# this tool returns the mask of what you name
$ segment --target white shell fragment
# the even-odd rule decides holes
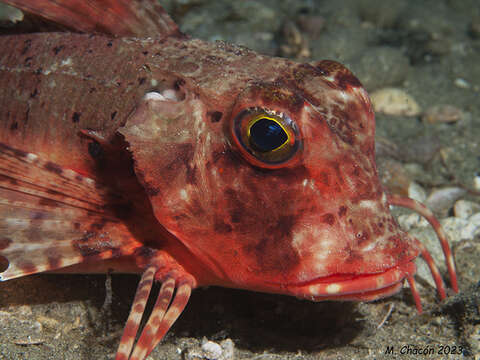
[[[383,88],[372,93],[370,97],[375,111],[389,115],[408,116],[414,117],[420,115],[421,109],[417,102],[411,96],[401,89],[395,88]]]
[[[427,220],[418,214],[416,213],[409,213],[411,214],[406,214],[398,216],[397,220],[401,228],[405,231],[409,232],[412,228],[426,227],[429,225]]]
[[[201,348],[205,353],[208,359],[220,359],[220,356],[221,358],[223,352],[222,348],[219,344],[212,341],[206,341],[206,342],[202,344]]]
[[[180,99],[178,95],[176,90],[172,89],[166,89],[161,92],[162,93],[154,91],[150,92],[149,92],[145,94],[143,99],[145,100],[166,101],[179,101]]]
[[[473,180],[473,185],[475,190],[480,190],[480,176],[476,175]]]
[[[458,121],[462,119],[464,115],[462,110],[452,105],[443,104],[439,105],[435,105],[428,108],[422,116],[422,120],[426,122],[431,124],[438,123],[449,123]]]
[[[409,184],[408,191],[408,197],[409,197],[422,203],[426,201],[427,196],[425,191],[422,186],[417,183],[413,181]]]
[[[149,100],[154,100],[163,101],[167,100],[163,95],[157,92],[149,92],[145,94],[143,99],[146,101]]]
[[[202,341],[201,346],[197,345],[193,347],[186,350],[183,354],[183,359],[188,360],[234,360],[234,342],[230,339],[226,339],[218,343],[208,340],[204,338]]]
[[[457,200],[466,193],[466,190],[458,187],[445,187],[447,188],[437,189],[433,190],[426,200],[424,204],[434,212],[438,213],[450,209]]]
[[[462,78],[456,78],[454,81],[454,85],[459,88],[465,89],[469,89],[471,86],[469,82]]]
[[[480,204],[475,203],[475,202],[464,200],[458,200],[454,205],[454,213],[455,217],[461,218],[463,219],[467,219],[475,213],[480,212]]]

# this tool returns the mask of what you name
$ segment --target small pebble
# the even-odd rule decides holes
[[[44,326],[47,328],[51,329],[55,329],[59,326],[59,322],[56,319],[48,317],[41,315],[40,315],[35,319],[39,322]]]
[[[231,339],[227,338],[220,343],[223,350],[223,359],[226,360],[233,360],[234,358],[234,343]]]
[[[220,359],[220,356],[221,358],[223,352],[222,347],[218,344],[212,341],[206,341],[206,342],[202,344],[201,349],[205,352],[205,356],[209,359],[213,360]]]
[[[468,89],[471,87],[470,83],[469,83],[465,80],[461,78],[456,78],[454,82],[454,85],[459,88]]]
[[[9,318],[13,315],[12,314],[6,311],[4,311],[0,310],[0,323],[3,317],[4,318]]]
[[[474,202],[461,199],[461,200],[456,201],[454,205],[454,213],[455,217],[466,219],[467,219],[475,213],[480,212],[480,204],[474,203]]]
[[[386,88],[375,91],[371,94],[371,98],[375,111],[389,115],[409,116],[411,117],[418,116],[421,112],[420,106],[418,104],[411,96],[401,89],[393,88]]]
[[[427,198],[424,204],[431,210],[436,213],[444,213],[448,211],[458,199],[466,193],[466,190],[456,187],[446,187],[448,188],[434,189]]]
[[[27,316],[27,317],[32,315],[33,314],[32,309],[30,306],[26,305],[22,305],[18,307],[18,314],[23,316]]]
[[[449,123],[458,121],[462,119],[464,115],[463,110],[451,105],[444,104],[440,105],[436,105],[432,106],[427,109],[421,119],[426,122],[431,124],[438,123]]]
[[[35,332],[39,333],[43,331],[43,326],[40,322],[36,321],[31,325],[31,327]]]
[[[474,185],[475,190],[479,190],[480,192],[480,176],[476,175],[478,176],[474,176],[473,183],[473,187]]]
[[[234,360],[234,342],[230,339],[225,339],[219,344],[215,342],[204,339],[200,347],[195,346],[185,351],[183,356],[184,360]]]
[[[473,238],[478,230],[478,226],[468,220],[454,217],[450,217],[441,220],[440,222],[450,242],[450,247],[454,243],[459,241]]]
[[[427,227],[428,225],[428,221],[417,213],[413,213],[409,214],[406,214],[398,216],[398,222],[401,228],[405,231],[409,231],[413,228]]]
[[[409,184],[408,191],[408,197],[409,197],[422,203],[425,202],[425,201],[427,197],[426,192],[419,184],[413,181]]]
[[[19,10],[11,6],[2,3],[1,5],[0,3],[0,23],[6,21],[8,21],[14,23],[21,22],[24,18],[24,14]]]
[[[480,212],[479,212],[477,213],[476,213],[469,218],[468,221],[474,225],[480,227]]]

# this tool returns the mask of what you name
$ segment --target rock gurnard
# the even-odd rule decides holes
[[[163,10],[152,1],[36,1],[5,1],[79,31],[95,34],[71,33],[26,34],[0,37],[0,76],[0,281],[45,271],[80,272],[134,272],[142,275],[117,354],[117,359],[145,359],[185,308],[193,288],[212,285],[291,295],[312,300],[375,300],[398,292],[407,278],[419,312],[422,308],[414,280],[416,259],[420,254],[430,267],[441,298],[445,298],[445,286],[431,256],[419,241],[400,229],[389,211],[389,205],[406,206],[426,217],[436,231],[443,248],[453,290],[458,291],[454,262],[445,234],[431,212],[413,200],[385,194],[378,179],[374,155],[375,117],[367,94],[355,76],[339,63],[329,60],[300,64],[285,59],[265,57],[245,48],[221,42],[209,43],[185,37]],[[154,281],[163,282],[153,310],[141,332],[140,323]]]

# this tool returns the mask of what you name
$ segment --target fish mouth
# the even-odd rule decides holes
[[[363,274],[343,274],[317,278],[303,283],[286,285],[287,292],[297,297],[314,301],[334,300],[359,301],[372,301],[392,295],[401,290],[405,278],[413,276],[416,272],[416,266],[413,260],[406,263],[395,266],[379,273]]]

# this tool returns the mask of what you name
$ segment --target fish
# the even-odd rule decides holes
[[[73,31],[1,36],[0,81],[0,280],[4,281],[41,272],[90,273],[122,272],[142,275],[115,359],[144,359],[159,343],[187,305],[193,288],[217,286],[288,295],[313,301],[373,301],[398,293],[408,281],[419,314],[423,309],[414,278],[416,271],[415,260],[420,256],[428,263],[441,300],[446,297],[446,285],[428,250],[416,238],[400,229],[389,208],[396,205],[414,210],[430,222],[442,246],[453,291],[458,292],[455,262],[444,231],[431,211],[414,200],[386,192],[379,180],[375,160],[375,117],[368,95],[360,81],[344,66],[332,59],[300,63],[287,59],[264,56],[241,46],[220,41],[213,44],[186,36],[155,1],[8,0],[4,2],[68,27]],[[144,312],[154,282],[162,283],[150,315]]]

